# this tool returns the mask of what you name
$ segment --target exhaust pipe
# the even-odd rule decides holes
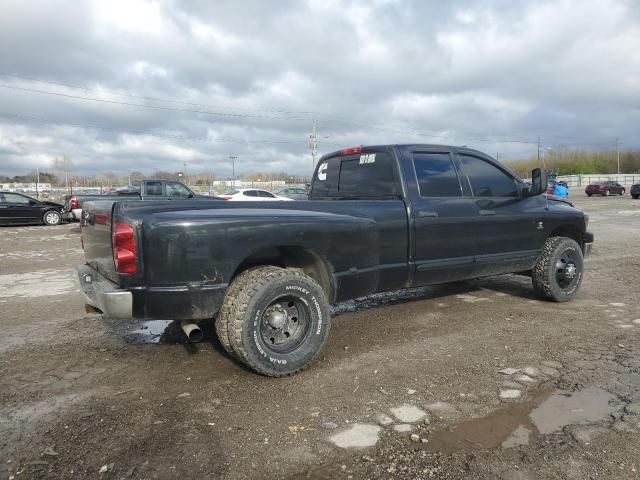
[[[193,323],[181,323],[181,327],[183,331],[187,337],[190,342],[195,343],[202,341],[203,337],[203,332],[197,324]]]

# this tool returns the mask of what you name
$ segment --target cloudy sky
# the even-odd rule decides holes
[[[0,174],[18,175],[34,169],[49,170],[53,157],[66,155],[73,161],[75,173],[87,175],[110,171],[123,174],[131,169],[151,173],[156,169],[178,171],[186,164],[189,172],[211,172],[223,177],[231,174],[230,155],[237,155],[237,173],[268,171],[308,174],[312,165],[308,139],[313,118],[317,120],[320,155],[348,145],[407,142],[468,145],[504,158],[524,158],[535,154],[538,135],[546,147],[612,148],[618,136],[624,149],[640,147],[640,2],[636,0],[517,1],[338,0],[158,1],[140,0],[78,1],[58,0],[26,1],[0,0]]]

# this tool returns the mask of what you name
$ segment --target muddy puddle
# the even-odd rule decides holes
[[[607,419],[611,413],[623,407],[617,397],[598,387],[590,387],[580,391],[572,392],[557,390],[543,390],[536,392],[525,402],[510,404],[484,417],[462,422],[447,429],[435,432],[423,448],[429,451],[448,453],[461,450],[501,448],[510,448],[528,444],[538,435],[557,432],[567,425],[580,425],[597,423]]]
[[[132,324],[128,324],[126,330],[122,331],[122,336],[127,342],[136,344],[151,343],[172,343],[179,340],[179,326],[172,320],[151,320]]]

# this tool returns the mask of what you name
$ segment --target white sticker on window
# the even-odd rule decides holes
[[[376,155],[377,154],[374,153],[370,154],[362,154],[360,157],[359,164],[363,164],[374,163],[375,161]]]
[[[322,181],[326,180],[327,172],[326,173],[328,164],[326,163],[322,163],[318,169],[318,171],[317,176],[318,180]]]

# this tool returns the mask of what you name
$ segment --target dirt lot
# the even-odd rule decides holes
[[[124,323],[85,313],[71,266],[83,262],[77,226],[0,228],[0,478],[217,478],[240,479],[273,478],[479,478],[483,479],[584,478],[638,478],[640,474],[640,257],[640,202],[625,198],[587,198],[579,195],[573,200],[589,213],[596,242],[579,298],[564,305],[535,300],[528,277],[508,276],[382,295],[336,306],[330,339],[321,359],[299,376],[275,380],[254,375],[224,355],[216,340],[186,346],[170,322]]]

